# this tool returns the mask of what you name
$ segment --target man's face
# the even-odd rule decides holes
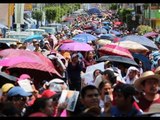
[[[83,99],[82,97],[82,103],[87,107],[93,107],[94,106],[99,107],[100,97],[100,96],[99,92],[95,89],[93,90],[88,90],[86,91],[86,95],[85,95]]]
[[[149,79],[147,80],[146,80],[144,85],[143,88],[144,92],[147,94],[156,94],[158,92],[159,84],[158,80],[154,79]]]
[[[121,92],[115,92],[115,98],[116,106],[120,108],[124,107],[126,104],[126,100],[124,96]]]

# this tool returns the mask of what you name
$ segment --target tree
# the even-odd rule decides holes
[[[33,19],[36,19],[37,21],[37,29],[39,26],[39,21],[43,20],[42,19],[42,15],[43,13],[39,10],[35,10],[37,11],[33,11],[32,14]]]
[[[46,7],[45,10],[46,20],[50,23],[54,21],[56,17],[56,12],[55,8],[51,7]]]

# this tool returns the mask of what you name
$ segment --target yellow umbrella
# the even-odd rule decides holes
[[[119,42],[115,43],[115,44],[120,46],[126,48],[132,52],[137,53],[145,53],[149,52],[149,49],[142,45],[136,42],[130,41],[123,41]]]
[[[99,39],[98,41],[97,39],[97,44],[99,45],[103,45],[101,46],[108,44],[112,43],[111,42],[110,40],[103,39]]]

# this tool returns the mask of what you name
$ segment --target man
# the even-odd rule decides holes
[[[9,90],[7,94],[7,100],[12,102],[17,109],[21,114],[22,117],[24,113],[23,109],[24,111],[26,106],[27,101],[27,97],[28,97],[32,95],[32,93],[25,92],[24,89],[19,86],[15,86]]]
[[[93,108],[99,108],[97,112],[98,113],[99,113],[98,115],[97,113],[97,116],[100,115],[100,110],[99,104],[100,102],[100,93],[98,89],[99,88],[94,87],[96,86],[90,85],[86,85],[88,86],[83,87],[81,91],[80,90],[81,100],[82,105],[84,105],[84,109],[85,107],[84,112],[87,108],[88,109],[95,107]]]
[[[136,91],[134,87],[128,84],[119,84],[115,86],[114,91],[114,97],[116,105],[112,106],[111,105],[110,112],[110,116],[113,117],[134,117],[140,115],[142,115],[142,112],[139,110],[135,108],[133,104],[135,100],[136,100],[134,96],[136,95]]]
[[[144,72],[135,82],[134,85],[138,91],[144,92],[145,93],[141,95],[139,99],[139,103],[138,104],[141,109],[145,112],[148,112],[151,105],[155,104],[156,103],[160,103],[160,94],[158,93],[160,82],[160,75],[153,73],[155,72],[149,71]]]

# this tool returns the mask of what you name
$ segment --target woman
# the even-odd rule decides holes
[[[128,68],[126,76],[125,75],[124,79],[127,84],[133,84],[136,79],[138,79],[138,75],[139,71],[136,67],[132,66]]]
[[[91,51],[90,51],[86,53],[86,56],[84,60],[85,67],[87,67],[95,64],[96,62],[94,58],[94,53]]]

